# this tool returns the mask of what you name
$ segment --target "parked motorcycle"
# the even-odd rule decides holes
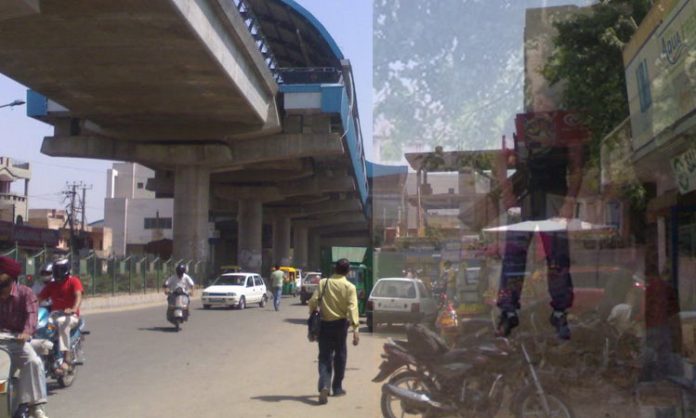
[[[190,298],[187,292],[182,287],[177,287],[174,291],[168,294],[168,299],[167,320],[174,325],[177,332],[179,331],[182,323],[188,320]]]
[[[29,418],[29,409],[27,405],[19,403],[19,394],[16,388],[18,383],[15,369],[12,364],[12,360],[9,352],[0,345],[0,418]],[[10,342],[16,340],[16,335],[4,332],[0,332],[0,342]]]
[[[523,342],[480,335],[472,336],[470,346],[463,348],[449,349],[446,342],[434,333],[416,325],[407,330],[409,337],[407,341],[390,340],[384,346],[383,360],[379,374],[372,380],[378,383],[390,378],[382,387],[381,407],[384,418],[391,418],[408,414],[427,418],[442,417],[493,417],[499,412],[505,393],[511,393],[510,410],[517,417],[574,418],[573,411],[563,399],[562,395],[548,385],[542,384],[543,379],[537,371]]]
[[[56,311],[50,312],[48,308],[44,307],[39,307],[37,328],[31,342],[32,347],[42,360],[47,377],[55,379],[61,387],[66,387],[71,386],[77,376],[78,366],[84,365],[84,353],[83,348],[84,336],[90,333],[84,329],[85,325],[84,321],[81,317],[77,326],[71,331],[70,342],[70,352],[72,360],[68,366],[66,371],[62,364],[66,361],[62,353],[59,349],[58,336],[58,326],[57,322],[60,317],[68,315],[62,311]]]

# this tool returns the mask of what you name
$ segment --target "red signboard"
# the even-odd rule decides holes
[[[583,142],[589,138],[589,132],[579,119],[576,113],[564,111],[555,111],[551,112],[536,112],[532,113],[518,114],[515,121],[516,128],[515,145],[530,149],[552,147],[563,147]]]

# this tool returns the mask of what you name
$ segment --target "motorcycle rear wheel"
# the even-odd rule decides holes
[[[545,394],[550,408],[550,416],[546,415],[540,398],[536,392],[535,386],[528,386],[515,398],[520,400],[517,405],[514,405],[514,413],[516,418],[576,418],[572,409],[567,403],[563,401],[562,396],[552,390],[544,389]]]
[[[419,417],[427,418],[433,415],[430,411],[424,411],[410,408],[404,404],[404,402],[393,396],[383,392],[381,398],[381,410],[384,418]],[[417,373],[409,370],[398,373],[390,379],[388,383],[427,394],[432,394],[432,390],[429,386],[429,382],[423,379],[423,377]]]

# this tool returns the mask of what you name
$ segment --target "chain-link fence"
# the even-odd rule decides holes
[[[86,295],[106,295],[142,293],[159,290],[166,279],[174,273],[176,265],[183,263],[187,265],[187,271],[197,284],[202,284],[206,282],[211,272],[211,268],[207,263],[194,260],[176,259],[163,260],[158,257],[149,255],[131,255],[123,257],[101,257],[94,252],[90,252],[76,257],[72,262],[72,273],[79,276],[83,284]],[[11,257],[18,261],[23,266],[23,274],[20,278],[21,282],[25,284],[29,283],[29,276],[38,280],[43,266],[55,259],[66,255],[55,252],[51,249],[35,250],[27,250],[18,247],[0,255]]]

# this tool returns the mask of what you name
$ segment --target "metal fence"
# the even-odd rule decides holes
[[[166,279],[173,274],[176,266],[180,263],[186,264],[188,273],[198,285],[207,282],[211,269],[207,263],[194,260],[176,259],[163,260],[155,256],[145,255],[132,255],[124,257],[100,257],[94,252],[90,252],[72,259],[72,273],[79,276],[83,284],[86,295],[106,295],[142,293],[159,290]],[[23,273],[19,281],[26,284],[28,280],[27,276],[32,276],[38,280],[42,266],[64,254],[55,253],[50,249],[45,249],[38,251],[30,251],[17,247],[1,255],[11,257],[18,261],[23,267]]]

